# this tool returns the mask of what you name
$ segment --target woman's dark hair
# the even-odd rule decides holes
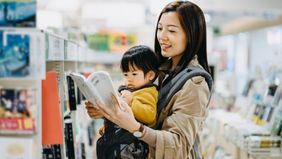
[[[155,51],[159,59],[160,64],[164,63],[169,59],[162,56],[161,52],[161,48],[157,38],[158,26],[161,17],[164,13],[173,12],[177,13],[181,24],[186,34],[187,41],[186,48],[182,57],[177,65],[176,69],[173,73],[173,76],[180,72],[188,65],[195,55],[198,55],[198,60],[200,64],[206,71],[210,72],[209,70],[207,58],[206,41],[206,24],[204,15],[202,11],[198,6],[191,2],[187,1],[174,1],[165,6],[165,8],[161,12],[158,18],[156,30],[155,35]]]
[[[121,60],[120,69],[121,67],[122,72],[128,72],[130,67],[136,67],[144,72],[144,75],[150,71],[154,71],[156,75],[157,78],[158,74],[158,63],[159,63],[156,55],[153,51],[152,49],[151,49],[147,46],[142,45],[138,45],[131,48],[125,52]]]

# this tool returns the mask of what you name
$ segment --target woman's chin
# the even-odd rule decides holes
[[[162,56],[166,58],[169,58],[170,57],[168,53],[166,52],[162,52]]]

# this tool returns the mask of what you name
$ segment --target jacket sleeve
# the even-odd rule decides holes
[[[140,93],[136,96],[133,97],[132,106],[132,108],[135,118],[139,121],[147,125],[152,126],[152,124],[154,124],[156,120],[156,111],[157,99],[157,95],[158,94],[150,93],[150,91],[145,91],[141,93]]]
[[[207,105],[209,101],[210,92],[209,91],[208,86],[203,77],[197,76],[187,81],[181,90],[177,92],[171,100],[169,104],[173,105],[169,114],[164,120],[163,125],[161,130],[154,130],[150,128],[146,127],[142,140],[149,144],[151,150],[149,151],[154,151],[155,156],[153,157],[158,159],[167,158],[187,158],[192,154],[189,154],[191,151],[196,137],[207,114]]]

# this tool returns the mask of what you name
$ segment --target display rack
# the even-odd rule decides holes
[[[212,109],[207,120],[206,126],[203,132],[204,150],[206,158],[211,158],[215,159],[219,158],[242,159],[278,159],[282,158],[282,134],[281,130],[282,126],[282,84],[278,85],[278,86],[271,82],[266,82],[269,80],[257,79],[253,79],[250,85],[248,81],[247,87],[241,96],[238,96],[234,105],[236,111],[232,112],[221,109]],[[276,77],[279,77],[278,73]]]
[[[55,156],[53,151],[57,152],[56,158],[84,158],[93,158],[94,153],[93,140],[95,133],[95,123],[88,115],[84,107],[84,101],[80,100],[81,96],[76,88],[74,93],[77,101],[75,110],[70,110],[69,91],[69,84],[67,78],[69,72],[88,73],[98,69],[97,65],[103,65],[110,66],[119,64],[121,54],[99,53],[93,51],[86,47],[80,45],[74,41],[65,38],[55,34],[43,30],[32,28],[0,28],[1,41],[1,52],[6,51],[7,55],[1,55],[0,66],[0,86],[1,92],[4,89],[18,89],[13,92],[23,89],[33,89],[35,92],[35,111],[33,115],[35,128],[31,131],[9,131],[0,129],[0,139],[2,143],[17,141],[22,146],[27,146],[21,158],[48,158],[45,153],[49,153]],[[41,145],[42,141],[42,125],[47,126],[42,121],[42,91],[42,81],[45,81],[49,71],[57,74],[55,79],[57,88],[50,91],[55,93],[53,94],[58,96],[58,102],[54,105],[58,105],[59,117],[62,127],[60,133],[63,137],[63,142],[47,142],[47,145]],[[67,134],[70,130],[66,130],[68,123],[71,123],[74,156],[69,156],[69,152],[67,142]],[[19,68],[20,71],[12,71],[5,69],[8,67]],[[14,59],[19,58],[20,60],[16,61],[6,62],[5,59]],[[28,51],[28,58],[23,59],[25,51]],[[1,143],[0,146],[4,151],[7,145]],[[15,53],[12,51],[18,49],[24,53]],[[27,50],[21,49],[21,47],[27,47]],[[7,51],[12,50],[11,53]],[[44,142],[46,141],[44,137]]]
[[[82,134],[86,134],[87,130],[84,126],[79,125],[81,118],[91,120],[87,115],[81,103],[74,103],[70,103],[69,98],[70,94],[69,89],[69,85],[67,77],[70,72],[78,72],[78,62],[82,62],[84,59],[79,59],[78,55],[79,51],[84,51],[78,44],[73,41],[68,40],[53,34],[47,33],[46,37],[49,44],[49,49],[47,55],[47,71],[55,71],[58,76],[58,83],[60,100],[61,118],[64,126],[63,130],[64,138],[64,143],[62,147],[63,158],[83,158],[87,156],[91,156],[92,152],[89,148],[86,150],[87,144],[85,140],[81,139]],[[70,108],[71,104],[75,104],[74,108]],[[76,90],[73,95],[77,96]],[[55,43],[57,45],[51,45]]]
[[[21,157],[22,158],[42,158],[41,151],[41,104],[41,80],[45,78],[45,60],[44,51],[45,45],[42,30],[21,28],[0,28],[0,40],[1,50],[0,65],[1,69],[0,71],[1,107],[2,111],[0,119],[0,148],[1,158]],[[20,152],[17,154],[13,154],[13,151]]]

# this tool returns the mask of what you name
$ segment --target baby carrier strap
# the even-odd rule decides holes
[[[213,81],[211,75],[205,70],[203,68],[194,66],[195,67],[188,67],[179,73],[167,83],[164,87],[160,89],[158,97],[158,105],[157,110],[158,118],[162,110],[169,102],[173,96],[177,92],[182,88],[186,81],[193,77],[197,76],[201,76],[204,77],[208,85],[210,91],[212,91],[213,83]],[[162,124],[162,122],[155,126],[156,129],[160,129]]]
[[[197,76],[201,76],[204,77],[208,85],[210,91],[212,91],[213,80],[210,74],[202,68],[194,66],[195,67],[188,67],[186,68],[175,76],[172,80],[167,83],[164,87],[160,89],[158,97],[158,103],[157,112],[158,116],[163,108],[167,105],[175,93],[179,91],[183,86],[186,82],[188,80],[193,77]]]
[[[188,67],[186,68],[178,74],[162,88],[160,89],[158,97],[157,115],[158,119],[161,112],[169,102],[175,93],[179,91],[183,86],[186,82],[188,80],[193,77],[197,76],[201,76],[204,77],[208,85],[210,92],[212,91],[213,87],[213,81],[211,75],[206,71],[202,68],[194,66],[195,67]],[[202,159],[202,157],[200,153],[199,142],[198,138],[197,137],[194,142],[193,147],[194,154],[196,159]],[[154,128],[160,130],[162,126],[163,122],[159,122]]]

